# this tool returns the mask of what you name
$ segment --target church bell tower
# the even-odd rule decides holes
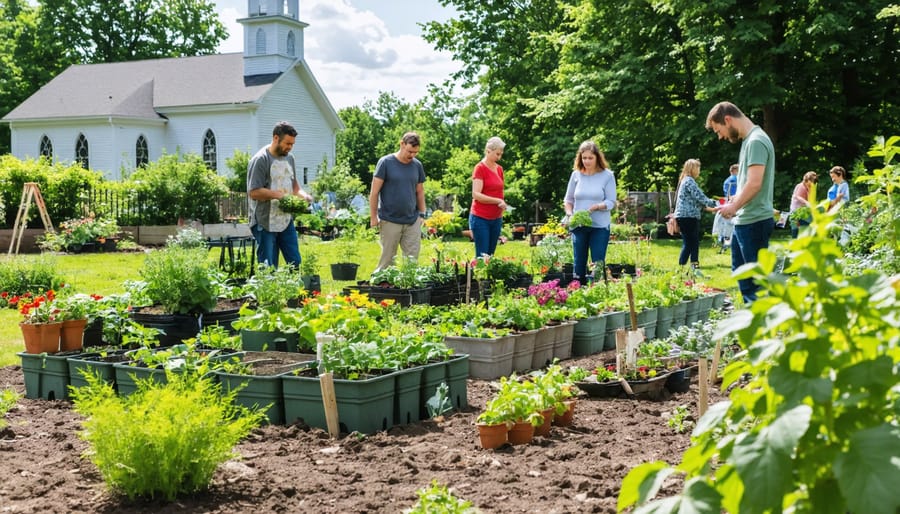
[[[293,66],[298,59],[303,59],[304,46],[303,31],[307,24],[299,20],[299,0],[248,0],[248,17],[237,20],[243,26],[244,40],[244,76],[269,75],[283,72]]]

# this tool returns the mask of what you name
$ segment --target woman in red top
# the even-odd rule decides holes
[[[491,137],[486,143],[485,156],[474,168],[472,178],[472,191],[473,199],[469,219],[469,227],[472,232],[475,245],[476,258],[485,255],[493,255],[495,251],[502,227],[502,215],[507,206],[504,200],[504,184],[503,169],[498,163],[504,151],[505,143],[498,137]]]

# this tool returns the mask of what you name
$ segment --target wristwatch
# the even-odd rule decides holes
[[[419,214],[418,214],[420,218],[425,219],[426,215],[426,213],[424,212],[419,212]]]

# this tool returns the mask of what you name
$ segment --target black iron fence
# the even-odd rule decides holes
[[[168,221],[161,221],[157,214],[158,209],[157,202],[145,192],[136,190],[124,190],[120,188],[108,188],[101,186],[89,188],[80,198],[80,212],[115,218],[119,226],[136,226],[158,224],[175,224],[182,220],[173,219]],[[243,192],[230,192],[225,195],[218,196],[215,201],[220,222],[246,219],[248,215],[247,194]]]

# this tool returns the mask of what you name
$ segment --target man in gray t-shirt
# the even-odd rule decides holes
[[[424,187],[425,175],[423,165],[414,157],[418,154],[420,143],[419,136],[414,132],[408,132],[401,138],[399,150],[395,153],[384,156],[377,162],[369,199],[371,226],[379,228],[382,251],[375,272],[391,265],[399,245],[403,256],[418,257],[420,251],[421,225],[426,213],[425,206]]]
[[[301,260],[299,252],[298,239],[292,214],[281,211],[278,206],[280,199],[292,194],[300,196],[310,203],[313,197],[301,189],[296,178],[296,171],[294,159],[290,152],[295,142],[297,132],[288,122],[280,122],[274,126],[271,144],[260,149],[251,159],[248,164],[247,184],[250,230],[257,242],[257,258],[259,262],[278,267],[279,250],[288,264],[298,268]]]

